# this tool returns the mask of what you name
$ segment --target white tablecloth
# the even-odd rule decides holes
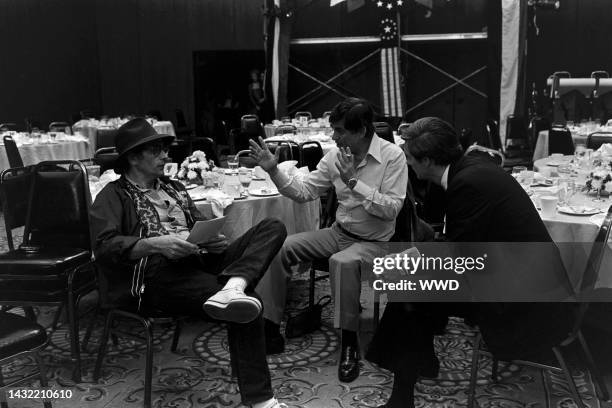
[[[227,218],[222,231],[231,241],[239,237],[252,227],[264,219],[270,217],[276,218],[285,224],[288,234],[315,230],[319,228],[320,206],[320,199],[301,204],[283,196],[277,195],[269,197],[249,197],[242,200],[236,200],[224,210],[224,214]],[[198,201],[195,206],[207,217],[211,217],[212,212],[211,205],[205,201]],[[253,182],[252,188],[257,188],[257,182]]]
[[[45,160],[75,160],[88,159],[93,157],[93,151],[92,146],[89,141],[82,140],[78,141],[60,141],[52,144],[48,143],[31,144],[18,146],[20,154],[25,165],[32,165]],[[10,167],[7,155],[3,144],[0,144],[0,171]]]
[[[562,258],[568,272],[576,286],[586,267],[586,260],[600,227],[590,221],[590,216],[581,216],[557,213],[552,217],[541,216],[554,242],[559,243]],[[572,199],[572,205],[585,205],[598,208],[607,211],[612,202],[609,198],[603,202],[593,202],[593,197],[578,191]],[[612,258],[608,251],[602,263],[598,285],[605,287],[612,287]],[[545,165],[553,159],[547,157],[534,162],[534,171],[541,171],[545,168],[549,168],[554,173],[555,167]],[[577,182],[578,187],[582,186],[584,179],[579,178]],[[577,245],[566,245],[562,243],[573,243]],[[569,160],[571,156],[565,156],[565,160]]]

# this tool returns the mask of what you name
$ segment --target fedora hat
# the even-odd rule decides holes
[[[117,131],[115,138],[115,146],[118,154],[118,158],[123,156],[128,152],[136,147],[153,141],[160,140],[170,143],[174,140],[174,136],[163,134],[159,134],[149,123],[146,119],[140,118],[135,118],[122,125]]]

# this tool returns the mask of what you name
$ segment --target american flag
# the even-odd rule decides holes
[[[396,18],[397,12],[397,8],[403,6],[403,0],[375,0],[376,5],[381,11],[380,27],[381,49],[380,55],[381,73],[381,96],[384,115],[399,117],[403,116],[404,107],[400,83],[400,63],[398,41],[399,32]]]

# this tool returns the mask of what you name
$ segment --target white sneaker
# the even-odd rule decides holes
[[[230,288],[219,291],[203,303],[203,310],[211,317],[218,320],[240,323],[247,323],[252,321],[262,312],[262,306],[260,301],[256,298],[245,294],[241,289],[235,288]]]

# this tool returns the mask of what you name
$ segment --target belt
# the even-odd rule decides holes
[[[379,242],[379,240],[366,239],[348,231],[341,226],[341,225],[336,222],[334,225],[337,226],[341,233],[342,233],[347,236],[356,240],[370,242]]]

